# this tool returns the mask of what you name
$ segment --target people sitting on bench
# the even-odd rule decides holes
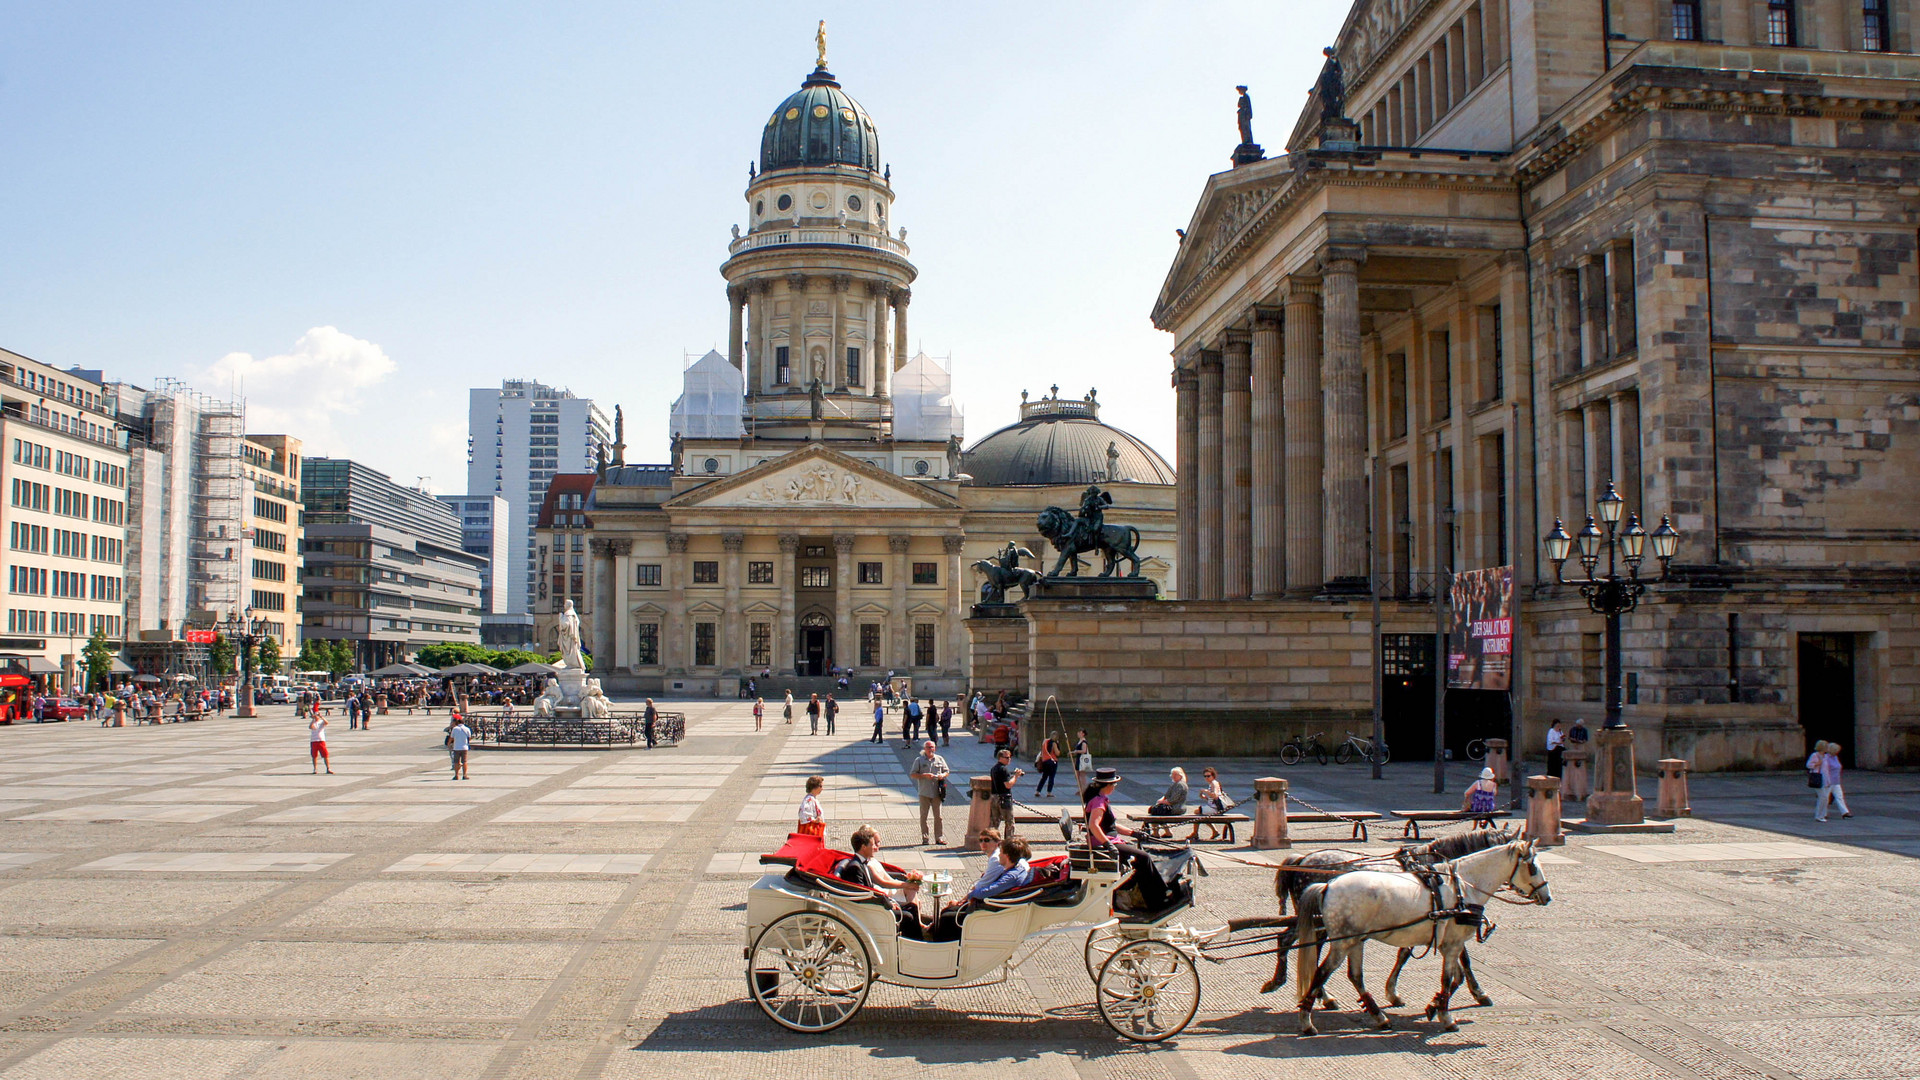
[[[1014,835],[1000,842],[985,873],[969,892],[967,900],[943,913],[927,933],[926,941],[954,941],[960,938],[964,922],[968,915],[978,910],[984,900],[1022,888],[1032,883],[1031,848],[1024,839]],[[983,830],[981,840],[984,847],[990,830]]]
[[[1461,812],[1490,813],[1496,810],[1498,787],[1493,769],[1487,767],[1482,769],[1479,778],[1466,790],[1461,807]]]
[[[1100,767],[1082,795],[1091,847],[1108,849],[1131,866],[1131,876],[1118,885],[1122,890],[1130,885],[1137,888],[1147,909],[1157,909],[1165,906],[1167,899],[1166,883],[1161,877],[1148,854],[1137,846],[1117,842],[1117,837],[1137,835],[1134,830],[1119,827],[1109,801],[1121,777],[1113,767]]]
[[[894,914],[899,932],[903,936],[918,940],[925,940],[925,931],[916,901],[920,878],[917,873],[909,872],[905,881],[897,880],[887,873],[877,856],[879,847],[877,832],[871,826],[860,826],[849,839],[854,855],[837,861],[833,867],[833,875],[844,881],[874,889],[888,902]],[[898,899],[886,893],[897,890],[901,895]]]
[[[1175,766],[1170,771],[1170,784],[1161,798],[1148,809],[1149,816],[1180,816],[1186,814],[1186,803],[1188,796],[1188,786],[1186,774],[1181,767]]]

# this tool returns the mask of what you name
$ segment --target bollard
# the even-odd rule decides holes
[[[1287,804],[1288,780],[1281,778],[1260,778],[1255,780],[1254,834],[1252,846],[1259,849],[1289,848],[1291,844],[1288,833]]]
[[[1494,770],[1496,785],[1508,785],[1511,781],[1511,774],[1508,756],[1508,741],[1503,739],[1487,739],[1486,765]]]
[[[1688,763],[1683,759],[1660,759],[1659,764],[1661,771],[1656,815],[1663,817],[1691,816],[1688,786]]]
[[[970,790],[969,813],[964,847],[972,848],[980,831],[991,826],[991,778],[987,776],[975,776],[970,778]]]
[[[1543,846],[1559,846],[1565,843],[1562,832],[1561,799],[1562,779],[1543,775],[1527,777],[1528,798],[1527,835]]]
[[[1591,792],[1589,766],[1591,751],[1584,747],[1567,746],[1564,751],[1563,760],[1564,783],[1561,797],[1567,801],[1584,801]]]

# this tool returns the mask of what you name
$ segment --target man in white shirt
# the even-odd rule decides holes
[[[1546,735],[1547,774],[1557,778],[1562,776],[1565,738],[1565,734],[1561,729],[1561,721],[1556,719],[1551,722]]]
[[[457,713],[452,724],[448,729],[449,745],[452,757],[453,778],[457,780],[471,779],[468,773],[468,760],[471,731]]]

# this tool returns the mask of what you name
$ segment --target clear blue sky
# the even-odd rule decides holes
[[[766,115],[812,68],[814,20],[827,18],[833,71],[876,120],[918,269],[910,334],[933,355],[951,354],[970,442],[1015,418],[1019,390],[1099,388],[1107,418],[1173,455],[1168,336],[1151,328],[1149,311],[1206,176],[1225,167],[1235,142],[1234,83],[1252,86],[1256,136],[1275,154],[1291,128],[1347,5],[1303,0],[1256,3],[858,4],[88,4],[0,3],[0,345],[57,365],[96,367],[138,383],[168,374],[225,395],[244,373],[253,430],[285,430],[309,440],[309,452],[351,456],[444,493],[463,487],[466,388],[529,375],[626,408],[631,460],[664,460],[666,417],[685,355],[725,343],[727,305],[718,271]]]

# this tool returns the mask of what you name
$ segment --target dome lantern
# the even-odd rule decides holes
[[[848,165],[874,172],[880,171],[877,132],[863,107],[843,91],[839,82],[827,68],[824,23],[816,37],[817,65],[804,79],[800,89],[775,108],[763,131],[759,167],[762,174],[773,170]]]

